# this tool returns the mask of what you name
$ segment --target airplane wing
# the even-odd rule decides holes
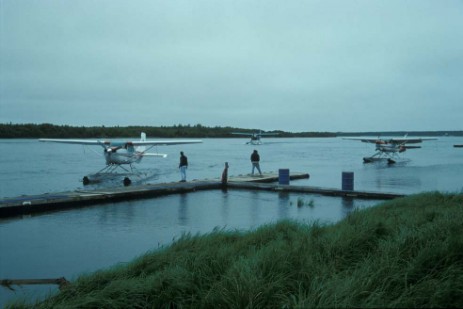
[[[378,138],[371,138],[373,139],[365,138],[342,138],[345,140],[356,140],[367,143],[377,143],[378,141],[382,141]]]
[[[237,135],[254,136],[265,136],[278,135],[278,133],[258,133],[260,132],[252,133],[236,132],[232,132],[231,134]]]
[[[166,158],[167,156],[167,154],[157,153],[144,153],[143,156],[148,157],[159,157]]]
[[[344,138],[342,139],[349,140],[359,140],[362,142],[369,143],[373,143],[375,144],[380,143],[401,144],[406,144],[421,143],[422,141],[429,140],[436,140],[436,138],[407,138],[403,137],[405,138],[389,138],[391,139],[384,138],[386,139],[378,138]]]
[[[38,140],[41,142],[46,142],[65,143],[69,144],[92,145],[103,145],[120,144],[120,142],[113,141],[113,142],[108,141],[92,140],[70,139],[49,139],[43,138]],[[130,143],[135,146],[145,146],[152,145],[150,146],[163,145],[172,145],[185,144],[202,143],[202,140],[159,140],[157,141],[128,141],[125,143]]]
[[[393,138],[387,141],[391,142],[389,143],[393,143],[402,144],[400,143],[407,144],[420,143],[426,140],[436,140],[436,138]]]
[[[202,140],[161,140],[157,141],[131,141],[130,143],[135,146],[141,146],[154,145],[152,146],[161,145],[166,145],[164,146],[170,145],[187,144],[202,143]]]
[[[71,144],[90,145],[95,145],[110,144],[110,142],[106,141],[90,140],[70,139],[51,139],[43,138],[38,140],[41,142],[47,142],[64,143]]]

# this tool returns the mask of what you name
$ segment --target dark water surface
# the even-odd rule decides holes
[[[121,263],[126,263],[148,251],[170,243],[185,233],[208,233],[217,228],[247,230],[286,218],[307,222],[335,222],[343,218],[354,209],[370,207],[379,202],[368,200],[348,200],[340,198],[311,195],[229,190],[228,192],[216,191],[204,191],[145,200],[115,203],[12,219],[0,220],[0,279],[45,278],[65,277],[70,281],[79,275]],[[230,164],[229,175],[247,174],[251,168],[249,157],[254,148],[261,154],[261,167],[263,171],[276,171],[280,168],[288,168],[292,171],[310,173],[310,179],[293,181],[294,184],[336,188],[341,188],[342,171],[354,172],[354,189],[409,194],[427,191],[460,192],[463,184],[463,150],[451,146],[463,142],[457,138],[443,137],[423,144],[423,148],[405,152],[405,161],[393,166],[378,164],[363,165],[361,157],[374,153],[372,145],[337,138],[309,139],[265,139],[263,145],[257,146],[246,145],[247,139],[205,139],[203,144],[160,147],[156,151],[169,154],[166,159],[146,158],[137,168],[155,175],[149,182],[153,183],[178,181],[180,176],[177,169],[179,153],[182,149],[189,158],[188,180],[220,177],[225,160]],[[95,172],[105,165],[99,149],[75,145],[39,143],[35,140],[0,140],[0,151],[3,155],[0,164],[0,197],[12,197],[24,194],[35,194],[73,190],[84,187],[80,181],[84,175]],[[26,297],[30,300],[57,289],[53,286],[23,286],[12,292],[4,288],[0,288],[0,307],[9,299]]]

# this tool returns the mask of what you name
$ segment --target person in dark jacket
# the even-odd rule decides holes
[[[225,162],[225,166],[223,171],[221,179],[222,185],[224,187],[226,187],[228,180],[228,170],[229,166],[228,162]]]
[[[180,161],[179,166],[181,177],[181,182],[185,182],[186,180],[186,172],[188,165],[188,160],[186,156],[184,154],[182,150],[180,153]]]
[[[260,157],[257,151],[258,150],[254,150],[250,157],[252,165],[252,175],[254,175],[254,171],[256,167],[258,171],[261,176],[262,176],[262,173],[260,169]]]

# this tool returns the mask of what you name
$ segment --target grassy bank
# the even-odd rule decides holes
[[[286,221],[264,226],[250,232],[226,231],[215,231],[206,235],[185,235],[169,247],[142,256],[127,265],[116,267],[80,278],[64,291],[34,306],[42,308],[60,307],[99,308],[144,308],[148,307],[191,308],[247,308],[387,307],[463,307],[463,196],[450,194],[426,193],[391,201],[363,211],[355,211],[344,220],[335,225],[303,224]]]

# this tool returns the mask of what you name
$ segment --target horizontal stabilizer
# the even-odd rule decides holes
[[[420,146],[411,146],[405,145],[407,146],[403,146],[404,148],[409,149],[418,149],[422,147]]]
[[[146,157],[159,157],[166,158],[167,156],[167,154],[157,153],[144,153],[143,156]]]

